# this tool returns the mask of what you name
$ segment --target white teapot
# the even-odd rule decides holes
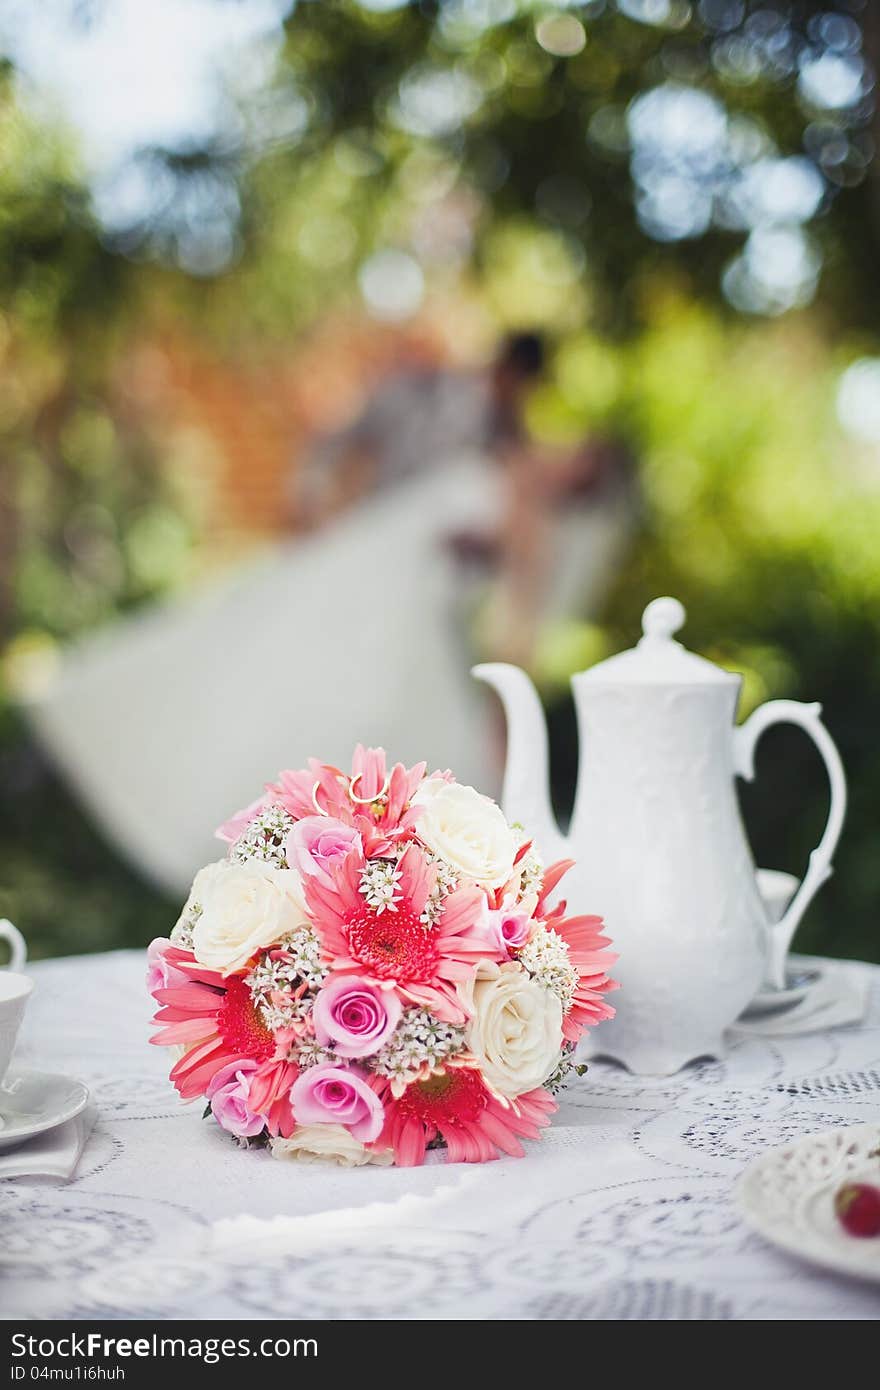
[[[765,982],[782,988],[786,956],[797,925],[819,887],[828,878],[845,811],[846,785],[839,754],[820,718],[821,706],[777,699],[758,708],[740,728],[733,725],[741,679],[687,650],[672,636],[685,622],[685,609],[675,598],[654,599],[642,616],[643,635],[637,646],[572,677],[581,742],[577,794],[568,837],[561,835],[549,800],[547,733],[539,698],[526,674],[509,664],[486,664],[474,668],[474,675],[495,687],[504,702],[508,724],[508,752],[502,800],[506,816],[525,825],[547,860],[570,856],[576,863],[566,880],[570,908],[603,915],[620,960],[614,972],[622,987],[614,999],[618,1015],[601,1027],[591,1046],[594,1053],[614,1057],[638,1073],[671,1074],[696,1057],[721,1055],[723,1035]],[[766,728],[779,721],[799,723],[814,740],[825,761],[831,788],[830,816],[802,884],[782,918],[771,924],[761,899],[735,793],[734,775],[752,779],[754,746]]]

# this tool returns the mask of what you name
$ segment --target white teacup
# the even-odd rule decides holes
[[[26,945],[20,932],[7,920],[3,919],[0,923],[0,937],[9,941],[11,949],[10,969],[0,970],[0,1082],[6,1074],[24,1013],[27,1000],[33,988],[33,980],[20,972],[27,960]]]
[[[10,945],[10,959],[7,967],[12,971],[20,973],[24,969],[27,959],[27,949],[25,940],[20,931],[7,919],[0,919],[0,940],[5,939]]]

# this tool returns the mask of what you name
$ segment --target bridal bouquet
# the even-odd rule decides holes
[[[612,961],[598,916],[566,917],[564,901],[551,908],[549,898],[571,861],[545,868],[525,832],[509,824],[496,804],[447,772],[425,776],[425,765],[387,767],[384,750],[357,748],[351,775],[312,760],[308,770],[283,772],[265,795],[218,830],[228,855],[200,870],[171,937],[151,943],[147,985],[159,1006],[154,1042],[177,1050],[170,1078],[183,1098],[204,1097],[217,1123],[242,1141],[268,1143],[275,1158],[328,1158],[350,1166],[370,1162],[421,1165],[429,1148],[445,1147],[451,1161],[477,1162],[522,1152],[520,1138],[535,1138],[555,1107],[551,1094],[571,1068],[574,1045],[584,1029],[614,1014],[605,999]]]

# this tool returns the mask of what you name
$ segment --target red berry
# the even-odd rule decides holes
[[[836,1215],[841,1224],[850,1235],[861,1237],[880,1237],[880,1188],[872,1184],[851,1182],[843,1185],[836,1193],[834,1202]]]

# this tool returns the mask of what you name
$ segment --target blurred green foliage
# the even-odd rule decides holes
[[[186,444],[129,389],[125,364],[140,330],[170,323],[234,363],[292,347],[331,304],[355,305],[357,270],[375,248],[400,246],[423,262],[433,303],[469,301],[494,325],[544,325],[556,344],[547,381],[531,402],[528,423],[540,439],[564,441],[602,430],[626,440],[640,461],[644,506],[631,557],[596,622],[547,633],[539,659],[554,732],[559,803],[571,796],[575,749],[566,675],[634,641],[646,600],[672,591],[689,607],[688,644],[744,674],[744,711],[769,696],[820,699],[851,776],[851,809],[834,876],[811,911],[799,945],[880,960],[875,918],[880,886],[875,826],[880,787],[880,504],[876,453],[858,454],[834,424],[834,390],[842,368],[877,344],[877,177],[866,177],[874,104],[819,114],[797,95],[797,65],[769,61],[742,80],[717,55],[773,5],[733,5],[737,20],[717,31],[672,0],[669,24],[640,24],[602,3],[566,6],[582,22],[584,44],[569,56],[549,51],[536,29],[553,5],[425,2],[375,10],[351,0],[302,0],[287,19],[284,47],[261,108],[244,112],[236,138],[202,149],[144,152],[145,166],[174,180],[165,208],[118,236],[97,225],[73,143],[23,112],[9,69],[0,80],[0,447],[4,463],[0,499],[0,911],[19,920],[37,954],[139,943],[170,925],[175,908],[143,884],[107,849],[33,745],[11,698],[51,667],[57,643],[185,580],[196,562],[201,516]],[[712,95],[762,149],[783,157],[813,152],[827,189],[808,230],[824,260],[815,308],[769,323],[739,319],[721,293],[725,268],[744,243],[745,229],[713,222],[700,237],[656,239],[640,224],[624,114],[635,97],[670,82]],[[757,782],[742,793],[758,862],[799,872],[820,832],[826,798],[823,773],[803,734],[780,729],[761,743]],[[192,189],[235,191],[225,204],[240,209],[225,263],[198,275],[184,253],[201,228]],[[815,23],[850,6],[803,4],[780,13],[800,44],[817,44]],[[461,98],[453,121],[425,96],[438,76]],[[877,62],[878,25],[870,7],[863,18],[865,52]]]
[[[9,71],[0,77],[0,450],[3,456],[0,505],[0,911],[24,927],[34,955],[103,948],[145,939],[149,923],[158,930],[170,907],[135,878],[102,841],[34,744],[12,697],[52,666],[57,640],[75,635],[161,591],[182,575],[192,535],[173,465],[144,420],[134,416],[114,375],[115,357],[137,303],[134,268],[102,246],[71,151],[60,138],[29,120],[15,101]]]
[[[740,717],[768,698],[819,700],[850,776],[850,808],[833,878],[818,897],[797,940],[801,948],[880,960],[876,905],[880,898],[880,859],[876,852],[880,759],[877,719],[880,678],[880,477],[860,474],[833,421],[836,365],[808,324],[790,321],[764,330],[724,325],[706,307],[674,298],[660,299],[643,333],[631,344],[615,347],[582,337],[563,346],[540,404],[540,416],[597,420],[630,434],[640,447],[645,505],[641,533],[608,601],[602,636],[607,651],[632,646],[646,599],[668,591],[681,599],[688,610],[686,644],[744,677]],[[782,727],[767,734],[759,746],[756,781],[742,788],[743,809],[758,864],[802,874],[825,821],[828,791],[820,760],[803,733]],[[564,804],[571,795],[576,742],[571,708],[551,686],[558,749],[557,798]],[[587,628],[586,645],[597,640]]]

